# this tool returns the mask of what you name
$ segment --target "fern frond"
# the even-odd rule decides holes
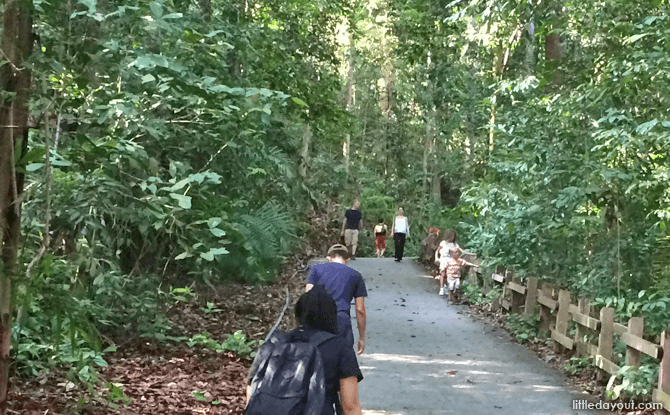
[[[286,248],[291,240],[295,238],[295,227],[292,219],[289,213],[283,208],[271,202],[269,202],[260,208],[248,214],[241,215],[238,219],[238,228],[246,243],[258,258],[268,259],[281,254]]]

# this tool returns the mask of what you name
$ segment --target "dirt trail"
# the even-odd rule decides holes
[[[365,379],[359,385],[360,400],[366,414],[413,415],[438,414],[497,415],[548,414],[559,415],[612,413],[571,409],[573,400],[589,400],[590,396],[570,388],[565,377],[524,347],[511,341],[509,335],[503,330],[467,315],[465,306],[452,306],[437,295],[438,284],[409,259],[397,264],[391,259],[360,258],[348,264],[364,275],[368,289],[366,350],[359,360]],[[352,322],[357,335],[355,318]]]

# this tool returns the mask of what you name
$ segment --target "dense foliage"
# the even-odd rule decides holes
[[[670,34],[667,1],[541,2],[390,0],[238,0],[33,0],[31,10],[36,43],[28,64],[33,77],[29,150],[17,160],[18,170],[27,173],[23,201],[23,240],[19,260],[23,276],[14,290],[15,314],[13,353],[19,373],[31,374],[61,364],[69,365],[72,379],[90,380],[90,366],[104,365],[103,351],[110,341],[141,335],[163,341],[173,336],[160,308],[181,287],[235,281],[271,283],[286,256],[301,249],[305,212],[333,199],[342,204],[342,212],[356,198],[360,199],[368,230],[361,235],[361,255],[373,254],[371,228],[380,217],[390,224],[398,206],[404,207],[413,230],[406,251],[415,256],[427,227],[456,228],[461,245],[480,254],[488,266],[504,265],[518,273],[548,279],[603,304],[616,304],[621,318],[635,314],[666,315],[668,223],[670,215],[667,160],[670,155],[667,112]],[[667,327],[666,319],[652,319],[654,334]]]

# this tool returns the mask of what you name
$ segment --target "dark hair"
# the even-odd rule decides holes
[[[316,284],[312,289],[301,296],[296,303],[295,312],[296,319],[301,327],[316,329],[336,334],[338,330],[337,307],[335,301],[332,296],[322,284]]]
[[[378,221],[379,223],[383,223],[384,221],[383,217],[382,219],[381,217]]]
[[[452,229],[450,229],[445,232],[445,240],[448,242],[455,242],[456,240],[457,234],[456,236],[456,231]]]

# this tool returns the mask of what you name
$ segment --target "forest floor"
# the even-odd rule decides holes
[[[118,345],[117,352],[105,354],[108,367],[100,372],[101,380],[93,390],[84,389],[67,380],[65,371],[56,370],[27,379],[14,377],[10,380],[9,403],[8,413],[12,415],[68,415],[72,414],[93,415],[232,415],[241,414],[244,408],[247,370],[251,364],[251,358],[241,358],[230,352],[217,353],[202,346],[189,347],[184,343],[157,343],[138,338]],[[275,283],[264,287],[234,284],[211,287],[195,287],[196,296],[189,301],[173,304],[167,311],[176,336],[189,337],[205,333],[220,343],[226,340],[228,335],[240,330],[251,340],[257,342],[265,337],[277,320],[286,303],[287,287],[289,292],[289,304],[278,330],[287,330],[295,325],[292,311],[299,296],[303,293],[307,261],[313,256],[324,256],[328,247],[337,241],[340,206],[334,204],[320,207],[321,213],[307,212],[308,232],[302,250],[302,254],[286,259],[286,266]],[[110,392],[107,382],[118,385],[123,394]],[[117,399],[111,403],[119,405],[119,410],[110,406],[110,398]],[[204,307],[208,302],[214,304],[207,312]]]
[[[54,371],[29,379],[15,378],[11,380],[9,414],[33,415],[99,414],[180,415],[208,414],[213,415],[241,414],[244,406],[246,374],[252,359],[237,356],[231,352],[218,353],[201,346],[188,347],[185,343],[157,344],[140,338],[118,346],[118,351],[105,355],[109,367],[101,371],[101,380],[97,388],[84,390],[67,380],[64,371]],[[168,312],[177,336],[190,337],[207,332],[211,338],[223,342],[230,333],[240,330],[256,342],[263,339],[275,323],[286,302],[286,289],[290,292],[288,309],[278,329],[286,330],[294,326],[292,312],[295,302],[304,290],[305,272],[309,258],[324,255],[328,246],[337,241],[338,205],[327,206],[323,214],[310,213],[310,233],[300,255],[287,259],[285,268],[275,284],[263,288],[239,284],[203,288],[191,301],[175,303]],[[461,308],[459,314],[481,319],[494,326],[504,327],[504,316],[484,304]],[[595,380],[594,372],[585,371],[571,378],[574,385],[586,390],[595,398],[602,399],[604,387]],[[568,358],[555,352],[552,347],[538,344],[529,346],[541,359],[561,372]],[[366,355],[375,353],[373,334],[371,328]],[[119,386],[123,393],[109,393],[107,381]],[[369,286],[372,292],[380,291],[372,285],[377,276],[373,272]],[[109,398],[114,398],[120,410],[110,406]],[[629,412],[628,415],[647,415],[653,412]],[[209,302],[214,304],[208,311],[202,306]],[[368,377],[368,382],[360,385],[364,388],[373,383]],[[428,294],[430,301],[434,300],[435,295]]]

